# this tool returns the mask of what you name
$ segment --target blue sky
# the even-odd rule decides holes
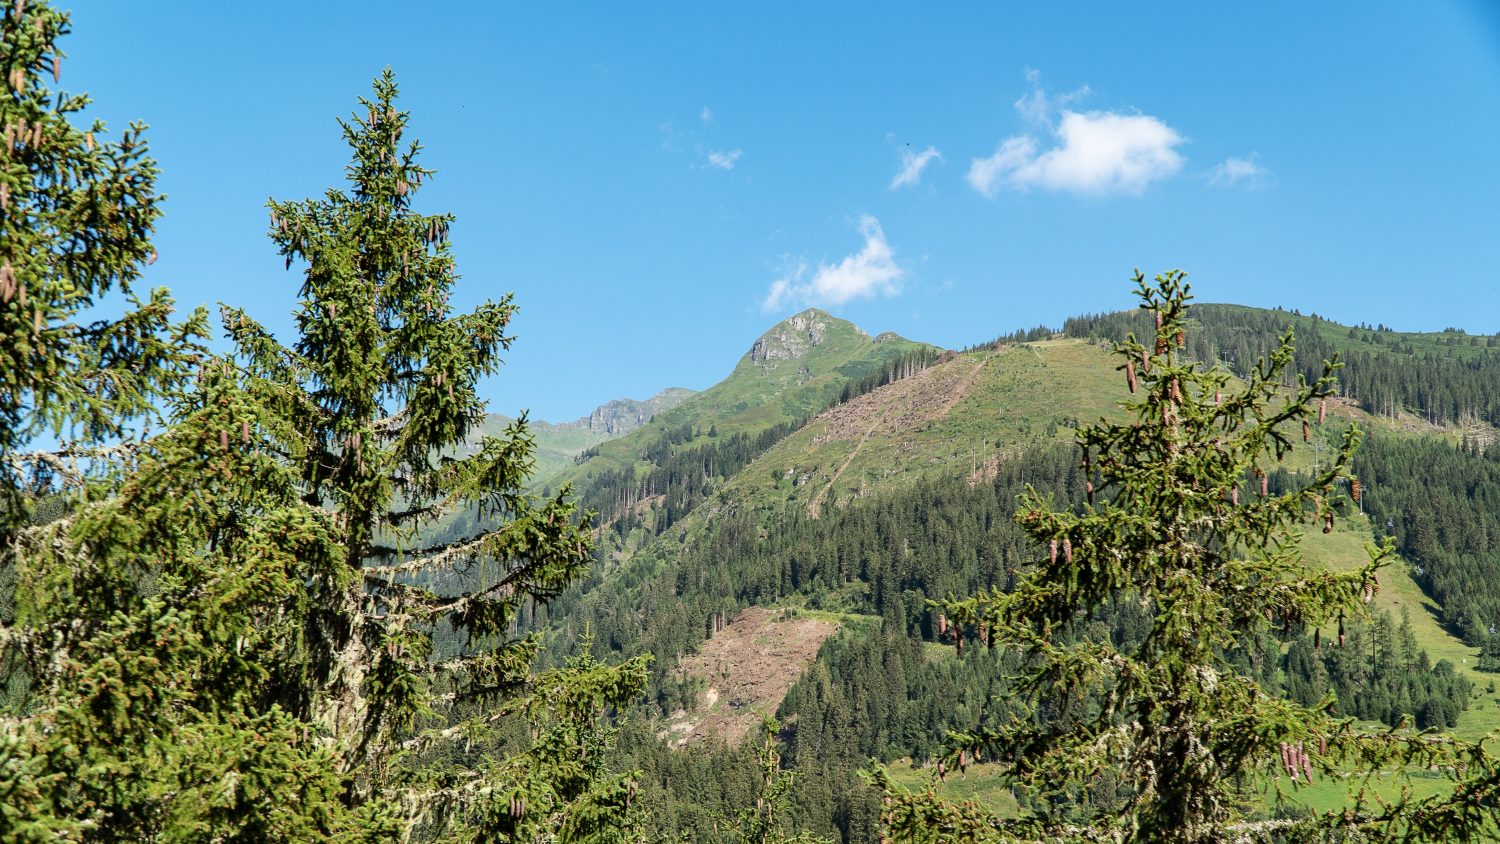
[[[513,291],[522,309],[505,369],[487,388],[494,410],[565,421],[612,397],[644,397],[665,386],[707,387],[724,376],[764,328],[802,307],[816,304],[863,326],[955,348],[1077,313],[1128,307],[1130,270],[1188,269],[1200,300],[1277,306],[1410,330],[1500,330],[1500,12],[1489,2],[1273,4],[657,4],[177,3],[76,1],[63,87],[93,94],[92,117],[145,121],[169,196],[147,282],[169,286],[184,304],[231,300],[285,332],[297,285],[266,238],[266,198],[304,198],[337,183],[347,158],[335,124],[385,65],[394,67],[436,180],[422,188],[420,210],[454,212],[460,306]]]

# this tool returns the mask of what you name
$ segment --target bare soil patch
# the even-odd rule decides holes
[[[676,747],[716,737],[735,744],[751,732],[764,716],[773,714],[805,668],[813,662],[823,641],[839,628],[832,622],[804,617],[777,619],[778,612],[756,606],[745,610],[701,646],[698,653],[682,658],[678,671],[704,680],[707,685],[696,706],[690,711],[674,712],[659,735]]]

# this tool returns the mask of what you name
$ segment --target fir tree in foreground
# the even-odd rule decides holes
[[[102,440],[119,438],[129,423],[152,415],[153,402],[189,374],[197,349],[187,340],[204,335],[206,314],[196,311],[182,326],[169,323],[173,303],[164,289],[155,289],[142,301],[133,288],[144,266],[157,257],[149,236],[160,214],[156,164],[150,157],[142,125],[134,124],[116,139],[97,121],[86,126],[76,123],[90,99],[59,88],[65,61],[58,42],[70,32],[69,18],[43,2],[6,3],[0,23],[0,69],[5,73],[0,102],[0,352],[0,538],[25,515],[27,490],[46,489],[55,481],[77,482]],[[110,294],[123,294],[128,309],[116,319],[84,318],[88,310]],[[39,433],[65,438],[67,447],[43,452],[26,451]]]
[[[585,659],[537,677],[530,672],[539,641],[513,635],[516,613],[559,595],[587,569],[590,539],[565,491],[538,504],[520,490],[533,465],[534,443],[522,420],[460,458],[485,413],[475,385],[497,370],[513,308],[509,297],[456,315],[447,303],[456,278],[448,237],[451,216],[418,214],[411,203],[430,172],[417,164],[419,145],[404,138],[409,116],[394,107],[398,89],[388,70],[355,116],[341,125],[352,153],[348,191],[331,190],[317,200],[271,203],[272,236],[290,265],[304,266],[296,345],[283,347],[241,311],[226,307],[223,318],[240,351],[246,389],[265,413],[254,425],[296,471],[300,500],[320,521],[318,565],[306,574],[314,591],[286,629],[287,658],[267,680],[264,703],[285,708],[311,724],[347,779],[347,802],[385,801],[423,832],[528,840],[541,832],[567,840],[620,826],[632,791],[626,778],[600,776],[606,732],[602,712],[637,698],[646,682],[644,658],[610,668]],[[421,529],[454,508],[474,508],[491,528],[438,546],[421,546]]]
[[[132,352],[119,383],[137,377],[168,402],[172,423],[164,433],[94,456],[87,476],[44,487],[52,514],[15,527],[6,552],[5,679],[12,689],[0,725],[0,840],[150,841],[615,840],[632,835],[630,779],[604,770],[612,709],[637,698],[647,679],[644,659],[607,667],[584,655],[541,674],[531,668],[538,642],[515,635],[515,616],[556,596],[580,575],[589,557],[589,536],[565,494],[540,503],[521,493],[535,446],[522,421],[499,437],[470,441],[484,411],[474,385],[497,369],[513,307],[508,299],[455,315],[447,301],[456,277],[446,234],[452,218],[417,214],[409,204],[424,178],[389,72],[344,131],[353,152],[348,189],[305,202],[272,203],[272,235],[289,263],[305,270],[295,344],[283,346],[238,309],[223,309],[235,356],[206,361],[187,384],[162,371],[158,360],[198,353],[181,343]],[[437,547],[422,547],[420,529],[454,507],[474,508],[498,527]],[[143,387],[94,413],[108,432],[151,394]],[[59,384],[92,365],[84,354],[57,362]]]
[[[1327,714],[1331,700],[1309,707],[1279,697],[1233,669],[1225,654],[1271,630],[1335,629],[1319,647],[1341,646],[1345,619],[1362,612],[1391,549],[1370,547],[1371,563],[1356,572],[1331,573],[1302,559],[1295,528],[1309,522],[1328,531],[1347,503],[1335,494],[1361,436],[1351,424],[1332,459],[1297,488],[1271,494],[1265,474],[1323,419],[1338,362],[1329,362],[1317,382],[1287,382],[1291,334],[1239,384],[1221,370],[1188,362],[1181,352],[1190,297],[1182,272],[1171,272],[1150,282],[1136,274],[1142,307],[1155,315],[1156,331],[1142,342],[1132,335],[1116,349],[1130,390],[1129,423],[1083,426],[1076,435],[1088,484],[1088,503],[1073,511],[1055,509],[1034,493],[1023,496],[1015,519],[1048,553],[1009,593],[989,592],[938,604],[953,642],[1020,648],[1030,671],[1018,679],[1032,713],[1001,728],[956,734],[944,767],[961,770],[977,760],[995,761],[1030,808],[1016,817],[997,817],[976,806],[898,791],[877,774],[887,793],[886,826],[893,838],[911,841],[1158,841],[1461,840],[1495,831],[1496,770],[1481,748],[1432,733],[1370,732]],[[1255,820],[1249,806],[1258,788],[1295,789],[1317,779],[1371,771],[1439,767],[1456,780],[1452,792],[1432,798],[1357,804],[1296,820]],[[1143,635],[1127,639],[1086,634],[1086,621],[1127,601],[1144,608],[1152,620]]]

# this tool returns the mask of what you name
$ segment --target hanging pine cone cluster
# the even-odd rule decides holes
[[[17,285],[13,268],[7,259],[0,267],[0,301],[8,304],[17,292]]]
[[[1299,779],[1299,773],[1308,784],[1312,782],[1312,770],[1309,757],[1302,744],[1293,745],[1283,741],[1280,746],[1283,768],[1287,771],[1294,782]]]
[[[1352,478],[1350,481],[1350,492],[1352,500],[1357,504],[1361,503],[1362,495],[1362,487],[1359,478]]]
[[[524,818],[526,810],[526,803],[524,795],[520,794],[513,794],[510,799],[509,804],[509,808],[510,814],[513,820],[518,821]]]

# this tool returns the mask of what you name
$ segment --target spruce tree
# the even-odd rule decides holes
[[[171,325],[172,300],[163,288],[139,298],[134,288],[144,266],[156,259],[150,236],[160,213],[156,166],[149,154],[143,124],[134,124],[115,138],[101,122],[79,122],[90,98],[59,88],[65,55],[58,42],[70,32],[69,17],[40,0],[19,0],[6,6],[0,26],[0,68],[5,74],[0,98],[0,402],[0,538],[23,517],[28,497],[22,494],[78,481],[95,449],[106,439],[117,440],[131,421],[152,415],[154,401],[187,375],[197,350],[189,341],[206,331],[205,313],[195,311],[182,325]],[[96,319],[86,313],[110,293],[121,294],[128,306],[118,318]],[[40,434],[47,445],[61,437],[63,445],[29,452]]]
[[[539,504],[522,492],[534,444],[522,420],[500,437],[472,438],[485,410],[474,389],[508,345],[509,299],[457,315],[446,304],[455,276],[446,234],[451,218],[413,213],[409,200],[429,172],[416,166],[417,146],[399,142],[408,117],[394,110],[396,85],[387,72],[361,117],[343,125],[354,152],[350,190],[303,203],[272,203],[273,235],[289,262],[305,270],[297,342],[285,347],[239,310],[222,311],[236,355],[204,359],[187,381],[181,370],[203,351],[139,318],[154,347],[116,332],[99,357],[80,350],[56,357],[56,381],[32,380],[33,392],[96,378],[99,361],[131,370],[114,379],[131,390],[81,409],[93,436],[125,432],[129,416],[160,405],[171,422],[160,434],[88,452],[80,470],[42,489],[55,505],[45,518],[16,519],[7,540],[4,655],[10,700],[0,720],[0,840],[128,841],[607,840],[631,837],[632,781],[605,770],[612,710],[638,697],[647,677],[644,659],[609,667],[584,656],[538,674],[531,666],[539,641],[516,635],[513,620],[564,590],[588,563],[589,535],[565,492]],[[455,507],[475,509],[492,528],[441,546],[422,546],[421,530]],[[95,236],[60,228],[61,251]],[[43,266],[74,267],[66,251]]]
[[[255,640],[250,608],[279,587],[292,591],[301,584],[271,576],[282,561],[267,557],[262,567],[220,568],[209,529],[222,507],[213,487],[197,483],[228,470],[227,454],[206,455],[202,438],[217,420],[194,418],[167,435],[145,438],[141,423],[186,406],[185,389],[200,361],[207,316],[200,310],[173,326],[171,298],[159,288],[140,300],[132,287],[156,254],[149,237],[160,214],[156,172],[139,123],[113,138],[102,123],[77,123],[89,99],[56,88],[64,65],[60,41],[69,31],[69,18],[44,2],[20,0],[6,7],[0,33],[6,87],[0,101],[0,394],[0,678],[0,841],[141,840],[193,837],[311,839],[347,828],[321,808],[337,807],[338,777],[329,778],[327,761],[298,751],[299,728],[281,712],[255,713],[238,704],[260,678],[243,656]],[[123,313],[111,319],[88,313],[110,295],[124,299]],[[243,491],[260,478],[246,470],[238,485]],[[253,512],[262,512],[266,498],[257,493]]]
[[[1406,732],[1370,734],[1328,714],[1331,698],[1309,706],[1277,696],[1231,666],[1226,653],[1252,642],[1269,627],[1289,632],[1321,626],[1342,641],[1346,619],[1362,611],[1392,550],[1372,547],[1370,563],[1356,571],[1332,573],[1302,559],[1296,527],[1309,522],[1327,532],[1350,504],[1335,493],[1361,437],[1351,424],[1329,460],[1285,492],[1268,489],[1265,474],[1322,425],[1338,362],[1330,360],[1314,383],[1287,377],[1293,353],[1291,332],[1237,384],[1222,370],[1193,362],[1182,353],[1190,294],[1181,271],[1147,280],[1135,275],[1142,308],[1154,316],[1155,332],[1139,341],[1132,333],[1115,350],[1130,391],[1126,423],[1101,422],[1077,430],[1088,503],[1060,510],[1032,491],[1022,496],[1014,519],[1047,553],[1011,590],[939,602],[952,641],[1017,648],[1030,670],[1016,680],[1031,706],[1002,728],[955,733],[943,767],[962,770],[978,759],[994,760],[1030,808],[1011,819],[893,788],[886,779],[886,825],[896,839],[916,841],[1169,841],[1454,839],[1494,829],[1495,767],[1482,749],[1439,736]],[[1374,807],[1364,802],[1300,820],[1255,821],[1250,817],[1249,796],[1265,781],[1290,789],[1343,771],[1435,766],[1469,777],[1450,793]],[[1131,605],[1146,609],[1150,625],[1136,637],[1087,635],[1087,623],[1103,611]],[[1123,786],[1111,792],[1094,787],[1113,775]]]
[[[222,316],[238,351],[247,390],[258,399],[268,443],[296,469],[301,500],[327,525],[327,543],[289,649],[297,657],[280,665],[265,689],[266,699],[311,723],[348,778],[348,804],[387,801],[426,833],[459,830],[481,839],[529,840],[537,834],[591,835],[622,823],[632,789],[625,777],[604,777],[598,769],[603,712],[635,699],[645,688],[646,658],[611,667],[585,660],[533,677],[539,637],[515,634],[517,614],[556,598],[588,569],[591,544],[586,525],[565,490],[540,502],[522,492],[535,448],[523,416],[500,436],[475,437],[485,413],[478,382],[495,372],[512,339],[505,331],[515,309],[510,296],[455,314],[447,301],[457,277],[448,236],[452,215],[418,213],[412,203],[431,171],[417,163],[421,145],[405,138],[409,115],[396,109],[397,85],[388,69],[341,130],[352,151],[347,190],[330,189],[321,198],[270,203],[271,236],[288,262],[302,270],[297,342],[285,347],[241,310],[226,307]],[[476,511],[483,529],[437,546],[423,544],[423,529],[459,508]],[[530,716],[531,731],[513,729],[517,719]]]

